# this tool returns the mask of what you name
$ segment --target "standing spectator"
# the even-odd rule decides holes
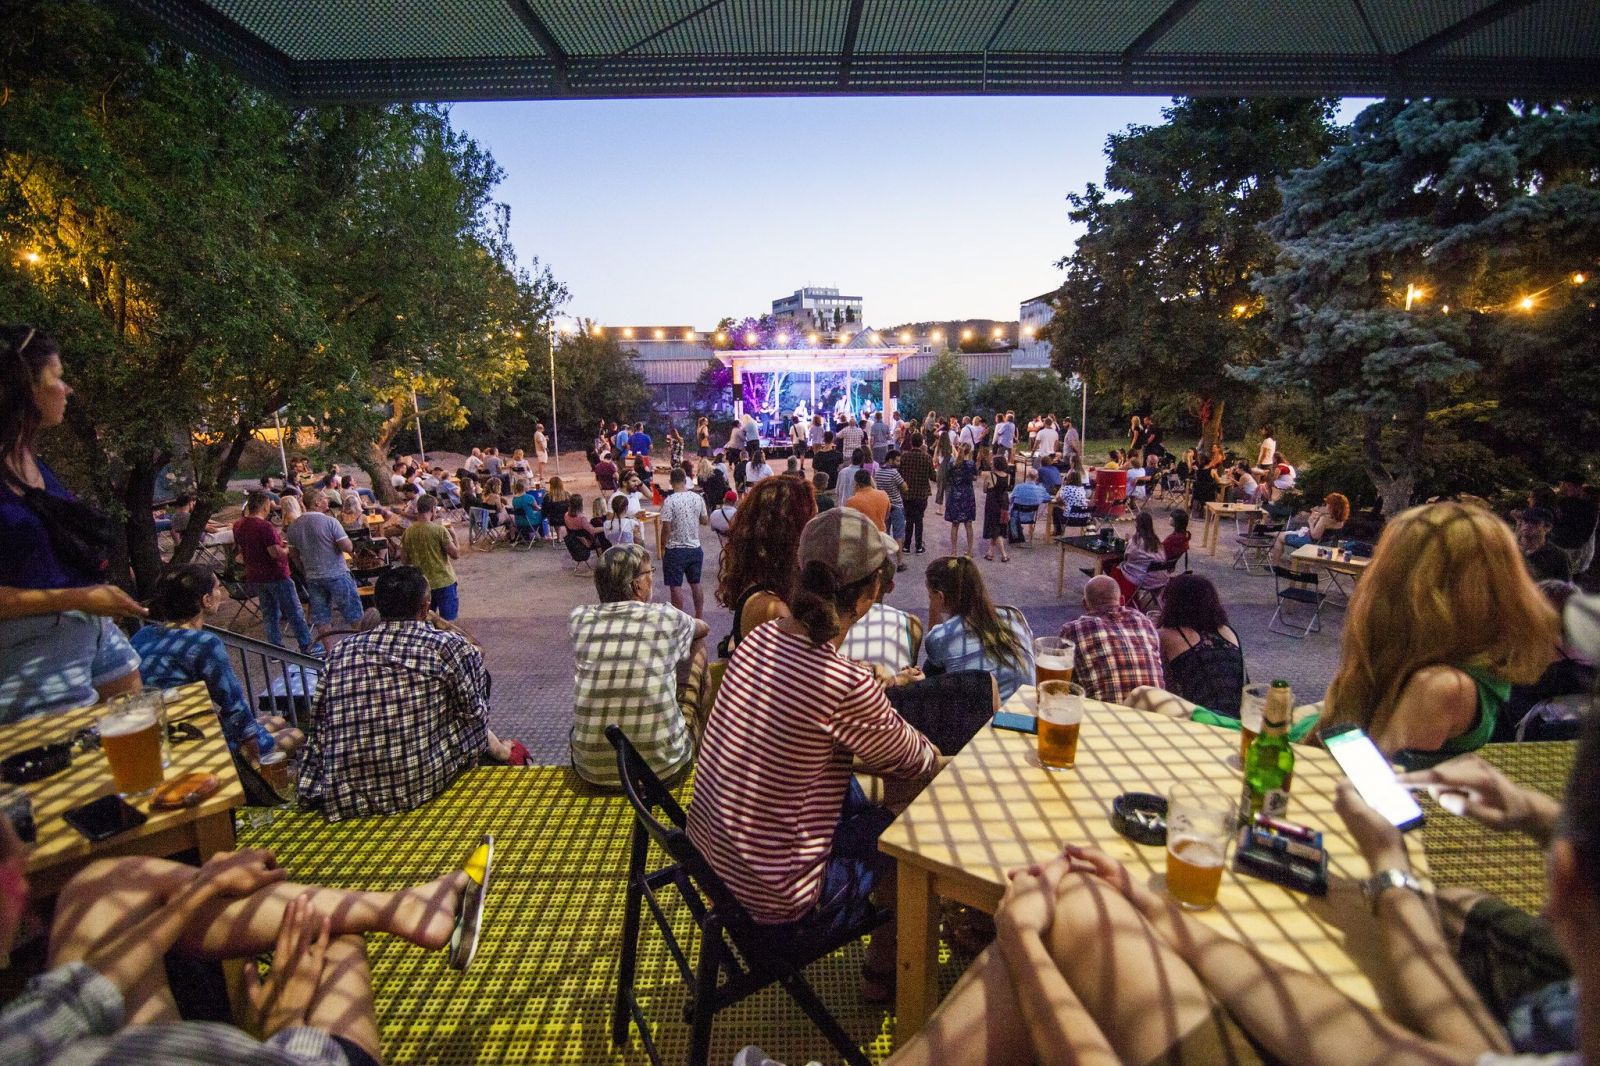
[[[708,459],[711,453],[710,440],[709,419],[705,415],[698,418],[695,432],[697,452],[698,456],[703,459]]]
[[[1087,582],[1084,594],[1085,614],[1063,625],[1059,635],[1074,642],[1076,648],[1074,680],[1081,684],[1089,697],[1115,703],[1124,703],[1131,692],[1140,686],[1165,687],[1160,639],[1152,622],[1144,613],[1122,604],[1121,589],[1113,578],[1099,574]]]
[[[617,491],[619,472],[617,466],[612,460],[611,453],[607,451],[602,454],[593,469],[598,488],[602,492],[607,493]]]
[[[1052,416],[1046,419],[1044,424],[1035,435],[1034,444],[1034,455],[1039,456],[1050,456],[1055,454],[1060,440],[1060,436]]]
[[[652,439],[645,429],[645,425],[642,421],[635,424],[634,429],[629,438],[629,447],[634,455],[641,458],[646,467],[649,468],[651,451],[653,444]]]
[[[670,605],[651,602],[653,569],[648,551],[638,544],[608,548],[593,573],[600,604],[576,607],[569,616],[568,631],[575,657],[574,718],[570,739],[572,764],[578,775],[593,784],[620,788],[615,751],[604,735],[608,725],[618,725],[661,778],[669,779],[687,767],[705,724],[700,700],[705,686],[707,624]],[[698,497],[684,491],[675,495],[698,501]]]
[[[966,556],[971,558],[973,548],[973,532],[972,525],[976,517],[976,502],[974,483],[978,476],[978,470],[971,457],[973,447],[964,443],[959,445],[955,460],[951,466],[948,477],[948,497],[944,511],[944,516],[951,529],[951,555],[957,554],[958,531],[965,527],[967,547]]]
[[[1572,580],[1568,555],[1547,540],[1554,523],[1554,516],[1547,508],[1533,507],[1522,511],[1517,524],[1517,540],[1531,577],[1536,581],[1554,580],[1566,582]]]
[[[836,434],[836,438],[841,454],[845,456],[851,456],[859,449],[863,449],[866,439],[866,434],[854,421],[846,423]]]
[[[1073,424],[1070,418],[1063,418],[1061,424],[1065,427],[1062,442],[1062,451],[1065,456],[1076,460],[1076,465],[1080,467],[1083,465],[1083,445],[1079,431]]]
[[[344,639],[333,649],[312,704],[311,726],[297,784],[300,804],[321,811],[329,821],[412,810],[440,794],[462,773],[486,755],[497,762],[526,761],[526,749],[499,739],[488,726],[489,678],[480,650],[459,633],[436,628],[427,621],[430,603],[429,580],[414,566],[397,566],[379,577],[374,594],[380,622],[373,628]]]
[[[683,470],[675,468],[670,475],[672,492],[663,503],[658,520],[664,527],[664,579],[673,607],[683,610],[681,587],[687,580],[692,598],[694,619],[700,619],[703,613],[703,594],[701,585],[703,554],[699,528],[709,523],[709,513],[700,494],[686,490],[687,480]]]
[[[882,412],[877,412],[870,426],[871,449],[875,463],[882,464],[889,449],[890,443],[890,436],[889,427],[885,424]]]
[[[1572,574],[1581,575],[1587,571],[1593,559],[1597,520],[1600,516],[1600,504],[1586,491],[1584,474],[1576,469],[1562,475],[1558,483],[1554,524],[1549,534],[1549,541],[1566,553]]]
[[[932,489],[933,466],[931,458],[925,449],[921,431],[913,430],[908,433],[907,450],[899,457],[898,470],[905,483],[903,494],[906,526],[902,544],[905,552],[925,553],[924,538],[924,519]]]
[[[1005,413],[996,415],[993,445],[996,458],[1005,461],[1009,462],[1015,444],[1016,432],[1016,426],[1013,414]]]
[[[684,460],[685,444],[683,436],[677,429],[675,424],[669,424],[666,436],[669,455],[669,467],[675,469],[681,468]]]
[[[864,448],[857,447],[849,455],[849,463],[838,470],[838,479],[835,486],[837,501],[840,506],[846,505],[856,486],[856,474],[862,470],[866,455]]]
[[[855,486],[849,498],[843,506],[857,510],[866,515],[880,531],[887,531],[890,506],[890,498],[886,492],[873,486],[874,475],[861,468],[854,473]]]
[[[813,415],[809,426],[807,430],[806,439],[808,450],[813,453],[813,469],[815,469],[814,455],[817,449],[822,446],[826,438],[831,438],[831,434],[826,430],[821,415]]]
[[[955,430],[955,419],[951,418],[946,426],[937,429],[932,443],[937,482],[935,505],[942,507],[948,492],[949,476],[955,457],[957,445],[957,436]]]
[[[898,542],[904,542],[906,531],[906,509],[904,495],[907,484],[898,468],[902,453],[891,447],[885,454],[882,467],[873,474],[874,485],[887,494],[890,506],[887,521],[887,531]]]
[[[292,550],[299,560],[311,605],[311,621],[322,636],[331,625],[333,608],[337,608],[347,626],[353,630],[360,624],[363,614],[358,590],[345,559],[346,553],[353,552],[353,544],[338,520],[327,513],[329,501],[320,489],[306,493],[307,512],[288,527],[286,537]]]
[[[1034,684],[1033,633],[1022,611],[1010,606],[995,607],[990,600],[980,572],[971,558],[951,555],[932,561],[925,574],[930,625],[925,642],[925,664],[929,675],[981,669],[994,675],[1001,700],[1009,698],[1022,686]]]
[[[246,588],[258,599],[268,642],[282,646],[282,620],[287,619],[293,628],[301,653],[312,653],[315,643],[303,613],[297,590],[290,574],[288,549],[279,533],[265,517],[272,503],[265,493],[253,491],[246,498],[243,515],[233,526],[234,542],[243,560]],[[363,533],[366,525],[362,518],[361,523]]]
[[[536,467],[536,477],[542,480],[545,476],[545,471],[549,458],[548,440],[545,433],[545,426],[541,423],[537,423],[533,439],[534,456]]]
[[[773,476],[774,472],[771,467],[765,460],[763,453],[759,448],[751,448],[750,453],[750,459],[745,467],[745,481],[747,485],[755,485],[765,478]]]
[[[451,561],[460,557],[460,550],[452,531],[439,520],[436,499],[424,494],[417,501],[418,520],[405,531],[402,540],[402,557],[405,562],[421,571],[429,583],[432,608],[446,621],[455,621],[459,612],[458,581]]]
[[[813,472],[825,474],[828,480],[827,487],[831,489],[837,489],[840,470],[844,457],[835,445],[835,438],[832,430],[824,430],[818,444],[813,447],[811,459]]]
[[[991,455],[986,461],[979,464],[981,471],[980,476],[985,492],[982,538],[989,545],[984,559],[992,561],[997,547],[1003,562],[1010,562],[1007,547],[1009,532],[1009,518],[1008,509],[1013,480],[1005,462],[997,455]]]
[[[1277,444],[1274,438],[1272,427],[1265,425],[1260,428],[1261,440],[1256,461],[1252,472],[1258,474],[1268,474],[1273,470],[1277,449]]]

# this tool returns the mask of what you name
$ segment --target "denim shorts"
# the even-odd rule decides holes
[[[703,548],[670,547],[665,550],[663,558],[664,582],[667,587],[675,588],[681,586],[686,578],[691,585],[697,585],[701,583],[703,561]]]

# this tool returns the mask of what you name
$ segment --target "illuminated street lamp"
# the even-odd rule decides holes
[[[1523,311],[1531,311],[1535,305],[1535,299],[1531,296],[1524,296],[1519,300],[1518,305]]]

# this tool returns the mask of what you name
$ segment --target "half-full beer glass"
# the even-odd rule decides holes
[[[102,748],[108,761],[117,790],[125,798],[146,795],[163,782],[161,727],[157,710],[145,702],[125,702],[100,717],[97,722]]]
[[[1041,764],[1051,770],[1071,769],[1074,765],[1083,714],[1084,691],[1081,686],[1061,680],[1046,680],[1038,686],[1038,705],[1037,722],[1038,752]]]
[[[1228,798],[1209,786],[1181,783],[1169,790],[1167,820],[1167,887],[1172,896],[1186,909],[1206,909],[1215,904],[1225,861],[1227,845],[1234,826],[1234,805]]]
[[[1057,636],[1036,637],[1033,643],[1035,663],[1036,684],[1040,685],[1050,680],[1072,682],[1075,659],[1075,646],[1070,640]]]

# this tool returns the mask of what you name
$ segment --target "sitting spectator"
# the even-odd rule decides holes
[[[893,881],[893,862],[877,850],[877,839],[895,816],[890,808],[869,803],[851,773],[852,759],[870,772],[922,784],[942,765],[935,747],[895,712],[873,671],[840,657],[838,649],[853,624],[876,602],[881,574],[894,555],[890,543],[861,514],[838,507],[806,523],[788,569],[797,570],[785,615],[749,631],[728,665],[707,725],[688,816],[688,834],[756,923],[824,926],[842,916],[860,913],[872,891]],[[896,944],[891,923],[873,935],[862,967],[863,991],[872,1000],[887,1000],[892,988]],[[776,477],[757,486],[757,494],[771,484],[793,485],[809,504],[809,486]]]
[[[1447,501],[1411,508],[1392,520],[1383,531],[1371,561],[1354,590],[1346,617],[1340,666],[1327,694],[1325,721],[1328,725],[1353,724],[1363,727],[1387,756],[1415,768],[1478,748],[1491,737],[1512,685],[1536,683],[1551,660],[1560,637],[1557,615],[1529,577],[1510,529],[1485,508]]]
[[[1171,570],[1164,565],[1168,562],[1162,542],[1155,532],[1153,515],[1146,509],[1137,514],[1133,534],[1128,539],[1125,553],[1120,565],[1123,576],[1135,589],[1160,595],[1171,577]]]
[[[819,513],[837,506],[835,495],[830,488],[828,475],[822,472],[818,472],[813,475],[812,481],[816,496],[817,508]]]
[[[1188,511],[1180,508],[1171,512],[1170,519],[1173,530],[1161,541],[1162,552],[1166,559],[1174,562],[1187,554],[1191,541],[1189,530],[1190,516]]]
[[[610,514],[604,519],[603,532],[608,543],[613,546],[639,543],[642,537],[642,526],[638,520],[630,516],[628,496],[618,494],[612,497]]]
[[[1076,645],[1074,680],[1082,686],[1089,697],[1114,703],[1124,703],[1131,692],[1139,686],[1165,688],[1160,639],[1151,620],[1144,613],[1122,604],[1121,590],[1115,580],[1105,575],[1096,575],[1086,583],[1084,595],[1085,614],[1063,625],[1059,634]]]
[[[729,533],[737,511],[738,499],[737,494],[730,489],[723,494],[722,502],[712,511],[709,517],[709,525],[721,538],[726,538]]]
[[[1575,469],[1562,475],[1558,481],[1554,512],[1555,521],[1549,537],[1551,543],[1567,553],[1572,575],[1581,575],[1587,571],[1594,555],[1597,521],[1600,521],[1600,505],[1587,489],[1583,472]]]
[[[1072,469],[1066,475],[1056,496],[1053,510],[1056,532],[1060,533],[1070,527],[1082,527],[1088,524],[1092,514],[1089,496],[1083,484],[1083,478],[1080,470]]]
[[[888,493],[874,485],[873,474],[864,468],[855,471],[853,475],[855,486],[849,498],[842,506],[852,508],[866,515],[880,531],[888,531],[887,522],[891,505],[891,501]]]
[[[764,622],[789,615],[787,603],[795,586],[796,558],[801,532],[816,513],[811,487],[788,479],[773,478],[753,488],[736,510],[720,559],[716,601],[733,612],[731,635],[718,647],[719,657],[727,658],[743,638]]]
[[[546,492],[535,483],[531,485],[523,481],[515,481],[513,485],[514,494],[511,503],[511,509],[517,529],[528,539],[537,540],[544,534],[545,530],[542,506]]]
[[[720,506],[731,489],[731,485],[722,466],[712,464],[708,461],[702,460],[697,469],[698,489],[709,513]]]
[[[1231,502],[1254,503],[1258,502],[1260,490],[1258,481],[1245,464],[1239,463],[1228,473],[1229,497]]]
[[[1291,492],[1295,488],[1297,481],[1298,471],[1279,453],[1275,458],[1272,478],[1269,486],[1265,487],[1263,491],[1268,500],[1273,500],[1285,493]]]
[[[1020,686],[1034,683],[1033,634],[1023,613],[1014,607],[991,605],[980,570],[970,557],[949,555],[931,562],[925,573],[930,625],[925,642],[925,665],[928,675],[979,669],[994,674],[1001,700],[1010,698]]]
[[[1188,719],[1197,706],[1237,720],[1247,673],[1241,644],[1211,581],[1198,574],[1176,574],[1168,585],[1157,624],[1167,691],[1143,687],[1130,694],[1127,705]],[[1172,696],[1182,700],[1182,704],[1173,703]]]
[[[1568,554],[1547,541],[1555,520],[1552,512],[1540,506],[1523,510],[1517,522],[1517,541],[1531,577],[1536,581],[1552,580],[1565,582],[1571,580],[1572,574]]]
[[[550,479],[549,485],[541,505],[541,513],[545,526],[553,540],[564,538],[566,529],[565,520],[570,508],[570,494],[559,476],[555,476]]]
[[[1025,510],[1032,509],[1036,522],[1038,509],[1050,500],[1049,494],[1039,480],[1039,473],[1030,467],[1024,467],[1023,481],[1012,490],[1011,497],[1010,531],[1012,539],[1019,540],[1022,536],[1022,516],[1019,512],[1019,508]]]
[[[218,636],[204,629],[206,619],[226,601],[228,594],[210,568],[188,563],[169,570],[158,580],[150,606],[150,624],[137,631],[130,642],[141,657],[140,672],[145,685],[157,689],[203,681],[220,716],[223,733],[231,750],[257,759],[279,747],[291,755],[304,744],[304,733],[289,727],[284,719],[273,716],[258,721],[235,672],[227,648]]]
[[[1063,474],[1059,461],[1059,456],[1052,454],[1046,456],[1039,466],[1037,473],[1038,480],[1042,488],[1052,496],[1060,489],[1063,482]]]
[[[375,1066],[380,1044],[363,933],[389,932],[431,952],[448,948],[451,965],[465,970],[477,948],[490,866],[488,841],[471,856],[465,868],[431,882],[391,892],[363,892],[290,883],[269,850],[218,852],[198,868],[160,858],[134,856],[92,861],[60,891],[48,946],[49,970],[33,979],[0,1014],[0,1061],[11,1063],[103,1063],[190,1066],[213,1063]],[[248,998],[234,1005],[250,1017],[252,1036],[226,1023],[181,1020],[168,982],[170,956],[241,961]],[[27,850],[8,824],[0,825],[0,873],[7,891],[0,913],[0,953],[9,952],[25,911]],[[269,976],[261,979],[256,960],[270,951],[273,957]]]
[[[460,557],[460,549],[452,530],[440,521],[437,502],[432,496],[424,495],[417,499],[418,520],[406,530],[401,543],[403,561],[416,568],[427,578],[431,591],[431,607],[446,621],[455,622],[459,612],[458,580],[451,561]]]
[[[322,634],[331,627],[333,610],[335,606],[351,630],[360,624],[363,613],[358,589],[351,575],[345,556],[353,550],[353,544],[337,520],[327,513],[328,500],[322,490],[311,490],[306,496],[307,512],[290,526],[286,523],[286,539],[301,565],[310,602],[312,623]]]
[[[197,502],[194,494],[185,492],[180,494],[174,499],[169,517],[173,534],[180,539],[189,527]],[[223,542],[216,536],[225,529],[221,524],[211,520],[206,520],[200,543],[207,545],[215,544]]]
[[[893,553],[880,576],[878,599],[850,629],[839,651],[843,657],[868,666],[886,683],[902,683],[920,678],[921,674],[916,665],[923,638],[923,622],[917,615],[889,605],[885,601],[894,588],[897,570],[898,553]]]
[[[635,542],[607,548],[593,573],[600,605],[576,607],[569,616],[568,633],[575,652],[574,721],[571,733],[572,764],[578,775],[596,786],[620,787],[615,751],[605,737],[606,726],[618,724],[660,777],[669,779],[687,767],[706,723],[701,703],[705,682],[707,625],[668,604],[651,602],[653,566],[649,552]]]
[[[571,494],[567,501],[567,512],[563,518],[565,544],[575,564],[574,572],[587,572],[589,557],[602,548],[598,531],[584,512],[582,496],[578,494]]]
[[[1569,739],[1580,711],[1588,707],[1591,695],[1596,691],[1596,671],[1593,661],[1569,639],[1556,648],[1553,660],[1533,685],[1513,685],[1492,739],[1496,742],[1521,740]],[[1569,582],[1548,580],[1539,582],[1540,590],[1558,613],[1564,612],[1579,590]],[[1592,609],[1600,600],[1578,599],[1574,614],[1587,605]]]
[[[1350,516],[1350,504],[1347,497],[1337,492],[1328,494],[1322,504],[1312,509],[1308,515],[1304,526],[1297,530],[1278,533],[1268,557],[1273,566],[1282,565],[1284,555],[1308,544],[1321,544],[1332,540],[1344,527]]]
[[[751,448],[750,453],[750,458],[745,467],[745,483],[752,486],[767,477],[771,477],[774,473],[771,466],[766,462],[762,451],[758,448]]]
[[[75,498],[34,451],[39,431],[62,424],[72,389],[63,378],[59,348],[49,335],[31,326],[0,325],[0,546],[0,724],[34,715],[86,705],[139,687],[138,657],[112,619],[142,617],[147,611],[117,586],[107,583],[108,555],[115,533],[110,519]],[[77,534],[68,542],[60,539],[63,526]]]
[[[321,811],[329,821],[412,810],[442,793],[460,774],[486,756],[496,762],[527,759],[522,745],[501,741],[488,726],[489,678],[481,652],[459,633],[443,631],[429,624],[430,591],[428,578],[414,566],[397,566],[379,577],[374,594],[380,623],[341,641],[331,653],[312,704],[309,734],[297,786],[301,804]]]

